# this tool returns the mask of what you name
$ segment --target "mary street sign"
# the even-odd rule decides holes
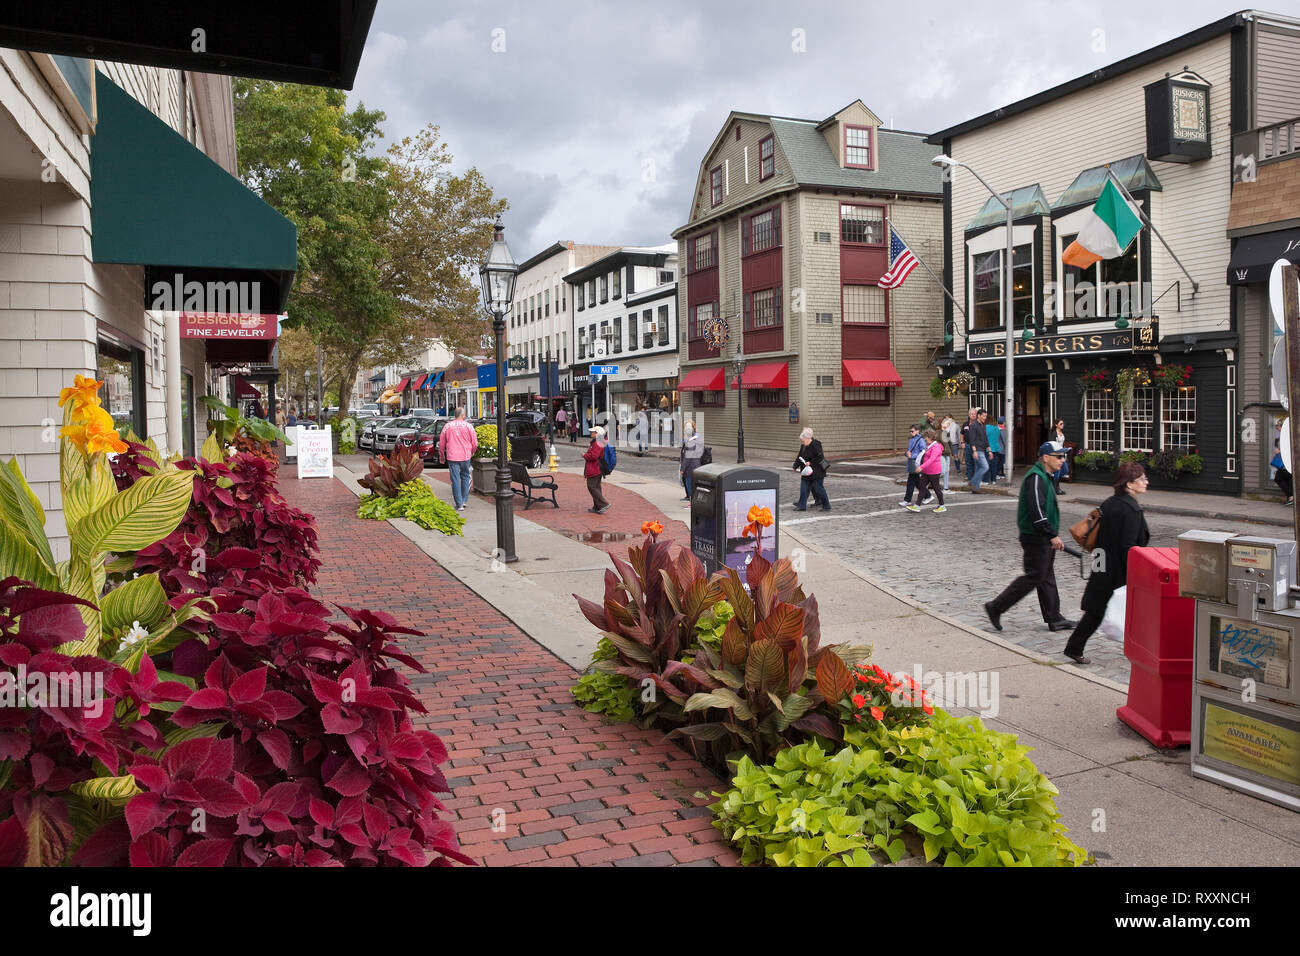
[[[181,338],[240,338],[273,339],[278,337],[278,316],[274,314],[210,313],[181,312],[180,317]]]

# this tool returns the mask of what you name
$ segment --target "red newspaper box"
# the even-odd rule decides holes
[[[1190,745],[1192,701],[1195,599],[1179,597],[1179,553],[1177,548],[1134,548],[1129,551],[1127,562],[1127,597],[1124,642],[1125,655],[1131,663],[1128,702],[1117,709],[1117,716],[1156,746],[1166,748]]]

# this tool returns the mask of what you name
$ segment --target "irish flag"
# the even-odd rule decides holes
[[[1122,255],[1142,228],[1141,221],[1108,177],[1102,192],[1075,240],[1063,253],[1062,260],[1067,265],[1085,268],[1100,260],[1114,258]]]

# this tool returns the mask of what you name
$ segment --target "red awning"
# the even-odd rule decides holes
[[[902,384],[900,375],[889,360],[878,359],[874,360],[842,360],[843,381],[844,387],[896,387]]]
[[[236,399],[250,398],[257,399],[261,399],[261,393],[240,376],[233,376],[234,391]]]
[[[405,390],[409,382],[409,378],[403,378],[394,388],[395,392],[399,393]]]
[[[267,363],[271,362],[275,339],[241,339],[207,338],[205,342],[205,363],[212,365],[237,365]]]
[[[788,389],[788,363],[784,362],[756,364],[747,365],[743,373],[743,387],[747,389]],[[733,378],[731,384],[731,388],[737,388],[737,379]]]
[[[679,381],[678,390],[683,391],[709,391],[725,389],[725,368],[719,367],[712,369],[694,369],[687,372]]]
[[[424,383],[428,376],[427,373],[418,376],[413,382],[411,387],[416,390],[422,389]]]

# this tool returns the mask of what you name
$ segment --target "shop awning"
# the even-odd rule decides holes
[[[1227,273],[1227,280],[1230,285],[1268,282],[1273,264],[1279,259],[1286,259],[1293,263],[1300,263],[1300,228],[1248,236],[1238,239],[1232,253]]]
[[[1037,183],[1015,189],[1010,193],[1013,216],[1013,220],[1017,221],[1027,217],[1050,215],[1051,208],[1040,186]],[[965,227],[967,232],[990,227],[1005,225],[1006,208],[1000,200],[990,196],[979,212]],[[1007,194],[1003,194],[1004,200]]]
[[[743,387],[747,389],[788,389],[788,363],[784,362],[774,363],[750,364],[745,367],[743,374]],[[737,379],[733,378],[731,384],[731,388],[737,388]]]
[[[234,392],[236,399],[250,398],[257,399],[261,399],[261,393],[247,382],[242,376],[233,376]]]
[[[678,385],[679,391],[703,391],[726,390],[726,372],[723,367],[709,369],[692,369],[682,376]]]
[[[437,386],[439,382],[443,377],[446,370],[439,370],[436,375],[427,379],[423,387],[427,390],[432,389]]]
[[[373,382],[380,382],[384,381],[386,377],[386,373],[381,371],[369,377],[368,381]]]
[[[394,386],[394,391],[399,394],[404,391],[409,383],[409,378],[403,378],[398,384]]]
[[[411,386],[413,390],[419,390],[423,387],[424,383],[428,376],[428,373],[427,373],[416,376]]]
[[[93,261],[146,266],[146,307],[163,311],[283,313],[297,266],[297,233],[292,223],[98,71],[95,79],[99,121],[90,145]]]
[[[878,360],[842,360],[843,383],[845,387],[897,387],[902,385],[901,377],[890,360],[876,359]]]
[[[201,72],[239,75],[279,81],[351,89],[378,0],[278,0],[274,3],[191,2],[178,5],[174,0],[133,0],[127,16],[117,4],[77,4],[76,16],[70,16],[66,4],[29,2],[7,3],[0,12],[0,47],[84,57],[90,50],[97,59]],[[202,28],[201,39],[190,27]]]

